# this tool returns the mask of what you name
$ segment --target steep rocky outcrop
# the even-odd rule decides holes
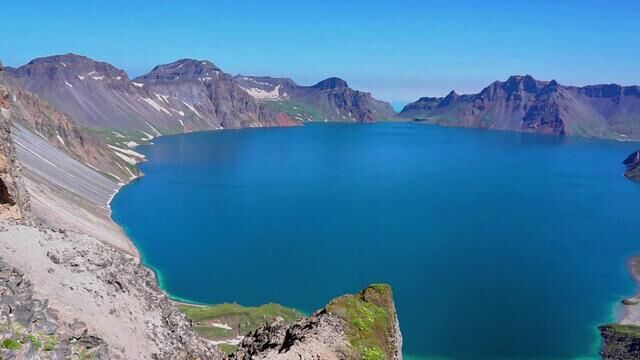
[[[337,78],[326,79],[312,86],[302,86],[287,78],[256,77],[237,75],[236,79],[246,92],[253,96],[256,100],[264,102],[272,107],[286,112],[296,119],[303,121],[323,120],[369,122],[380,120],[391,120],[396,118],[396,114],[390,104],[375,99],[368,93],[351,89],[344,80]]]
[[[625,174],[628,178],[636,180],[640,180],[640,150],[633,153],[626,158],[623,163],[627,166],[627,170]]]
[[[36,304],[43,304],[44,320],[54,319],[54,324],[44,323],[39,326],[40,313],[38,309],[29,320],[33,326],[52,330],[55,326],[67,323],[74,330],[81,322],[80,332],[72,331],[68,336],[75,337],[88,333],[96,344],[105,343],[108,348],[108,359],[221,359],[222,355],[217,349],[198,336],[185,316],[181,314],[158,287],[154,273],[140,263],[136,257],[127,254],[89,236],[61,230],[54,231],[0,221],[0,246],[3,250],[2,260],[11,267],[19,270],[21,278],[28,280],[35,299],[42,299]],[[66,334],[53,331],[62,344]],[[13,314],[29,316],[31,312],[18,311]],[[23,334],[29,329],[20,328]]]
[[[9,119],[10,109],[10,95],[6,86],[2,83],[3,69],[0,63],[0,219],[25,220],[29,207],[29,202],[24,185],[20,178],[19,173],[20,169],[16,157],[16,153],[13,142],[11,139],[11,123]]]
[[[311,316],[289,325],[277,322],[264,326],[246,336],[241,342],[237,351],[231,355],[231,359],[343,359],[370,359],[393,360],[402,359],[402,340],[391,289],[388,285],[372,285],[356,295],[348,295],[335,299],[328,305]]]
[[[617,85],[598,85],[582,87],[576,87],[560,85],[555,81],[539,81],[526,74],[526,76],[512,76],[506,82],[496,81],[477,94],[467,95],[459,95],[454,92],[443,98],[423,98],[406,106],[399,115],[404,118],[443,125],[531,132],[555,135],[579,136],[618,139],[640,139],[640,87],[636,86],[625,87]]]
[[[257,103],[236,85],[232,77],[207,61],[181,60],[170,64],[157,66],[153,71],[130,82],[125,72],[109,64],[74,54],[65,54],[35,59],[16,69],[10,69],[9,74],[27,89],[41,96],[84,127],[125,130],[148,138],[162,134],[170,134],[188,131],[263,126],[291,125],[295,123],[285,115],[270,110]]]

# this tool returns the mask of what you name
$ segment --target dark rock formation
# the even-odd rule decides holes
[[[371,122],[378,120],[391,120],[396,118],[396,113],[388,103],[374,99],[371,94],[351,89],[345,81],[339,78],[329,78],[311,86],[300,86],[290,79],[282,78],[256,77],[237,75],[236,80],[246,91],[257,99],[286,112],[291,116],[299,120],[311,121],[318,120]]]
[[[619,360],[640,359],[640,327],[636,326],[628,325],[611,324],[613,325],[604,325],[599,327],[602,336],[604,341],[602,352],[601,352],[603,360]]]
[[[391,290],[388,285],[372,285],[356,295],[348,295],[335,299],[328,305],[311,316],[287,326],[280,322],[267,325],[251,333],[244,338],[236,352],[231,355],[231,359],[384,359],[392,360],[402,359],[402,340]]]
[[[406,106],[399,115],[404,118],[444,125],[530,132],[557,135],[580,136],[619,139],[640,139],[640,88],[636,86],[624,87],[617,85],[598,85],[583,87],[562,86],[555,81],[540,81],[528,76],[513,76],[504,82],[496,81],[477,94],[467,95],[459,95],[454,92],[443,98],[423,98]]]
[[[623,163],[627,166],[627,170],[625,174],[628,178],[635,180],[640,180],[640,150],[630,155],[625,159]]]

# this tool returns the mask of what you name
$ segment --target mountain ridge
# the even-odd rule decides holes
[[[284,114],[280,114],[257,103],[237,86],[230,75],[223,72],[211,62],[204,60],[182,59],[175,62],[156,66],[151,72],[131,80],[126,73],[110,64],[75,54],[65,54],[34,59],[25,65],[7,70],[7,75],[17,81],[28,90],[37,94],[68,115],[80,124],[87,127],[130,131],[147,138],[167,134],[213,129],[270,126],[288,126],[297,124]],[[173,91],[172,96],[161,91]],[[175,71],[179,65],[183,71]]]
[[[406,105],[398,116],[408,119],[443,125],[529,132],[566,136],[577,136],[629,140],[640,140],[640,87],[611,84],[592,85],[581,87],[561,85],[556,80],[546,81],[537,80],[530,75],[513,75],[505,81],[495,81],[483,89],[479,93],[459,95],[454,92],[443,98],[431,97],[424,97],[415,102]]]
[[[345,80],[337,77],[327,78],[309,86],[300,85],[288,78],[277,78],[261,76],[251,76],[237,75],[236,79],[244,89],[256,99],[288,113],[292,117],[301,121],[313,121],[324,120],[337,121],[370,122],[385,120],[393,120],[397,118],[396,113],[389,103],[374,98],[370,93],[352,89]]]

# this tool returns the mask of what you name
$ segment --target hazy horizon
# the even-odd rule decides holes
[[[7,66],[19,66],[38,57],[72,52],[110,63],[124,70],[132,77],[148,72],[156,65],[184,58],[208,59],[231,74],[258,75],[293,78],[298,83],[308,85],[332,76],[342,77],[353,87],[393,103],[402,103],[426,96],[443,96],[452,90],[461,93],[475,93],[496,80],[506,80],[508,76],[530,74],[541,80],[557,79],[560,83],[577,86],[600,83],[616,83],[627,85],[640,83],[640,74],[634,61],[640,53],[638,48],[628,44],[640,31],[633,19],[640,18],[640,2],[618,1],[615,7],[595,1],[569,1],[558,3],[545,0],[530,4],[505,4],[499,1],[446,3],[425,1],[388,1],[343,3],[333,0],[316,3],[301,3],[288,0],[271,2],[191,1],[183,4],[162,1],[129,3],[118,0],[107,3],[70,1],[63,4],[40,1],[11,4],[11,15],[0,24],[0,32],[13,35],[0,41],[0,58]]]

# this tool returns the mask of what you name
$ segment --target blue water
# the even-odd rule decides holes
[[[599,342],[596,325],[613,320],[616,302],[636,289],[625,267],[629,256],[640,252],[637,217],[640,212],[640,184],[624,179],[622,161],[638,144],[395,123],[369,125],[316,124],[298,128],[258,129],[189,134],[155,139],[155,145],[139,148],[150,159],[140,167],[146,176],[123,189],[113,202],[114,216],[140,248],[145,262],[160,274],[162,286],[174,297],[205,303],[236,302],[248,305],[276,302],[311,312],[339,294],[357,291],[372,282],[389,282],[394,288],[405,343],[404,352],[414,358],[463,359],[566,359],[597,357]]]

